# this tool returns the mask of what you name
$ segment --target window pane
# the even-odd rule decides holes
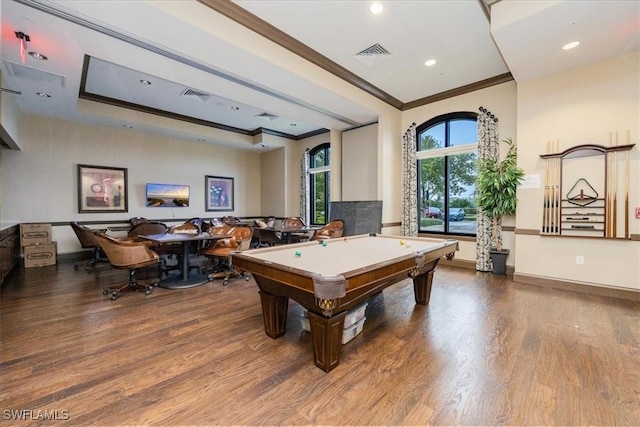
[[[449,171],[448,190],[449,208],[447,212],[448,232],[459,234],[476,234],[476,221],[475,188],[477,153],[473,152],[449,156]]]
[[[449,146],[459,146],[464,145],[477,144],[477,122],[474,120],[454,120],[450,122],[450,137]]]
[[[311,158],[311,163],[310,167],[312,168],[317,167],[324,166],[328,165],[329,157],[329,150],[327,149],[323,149],[313,154]]]
[[[443,212],[444,204],[445,175],[444,173],[445,157],[439,158],[431,158],[418,161],[418,172],[419,212],[420,220],[419,229],[425,231],[444,232]]]
[[[445,124],[441,123],[428,129],[421,133],[418,137],[418,151],[444,147],[445,135]]]
[[[326,201],[325,186],[325,180],[328,173],[319,173],[311,175],[313,179],[314,207],[312,221],[312,223],[317,224],[324,224],[325,212]]]

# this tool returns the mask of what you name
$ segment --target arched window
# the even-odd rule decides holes
[[[472,112],[458,112],[435,117],[416,128],[417,148],[419,231],[426,233],[469,235],[476,235],[476,219],[475,190],[477,151],[477,114]]]
[[[322,225],[326,224],[329,214],[330,190],[330,143],[325,143],[314,148],[309,152],[310,160],[310,217],[312,225]]]

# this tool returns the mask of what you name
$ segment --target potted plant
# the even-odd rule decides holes
[[[490,251],[494,274],[505,275],[506,267],[506,260],[509,250],[502,248],[500,230],[498,223],[501,217],[515,214],[517,203],[517,187],[523,179],[524,173],[523,169],[517,166],[517,147],[510,137],[502,141],[507,144],[509,149],[505,158],[501,161],[489,158],[480,160],[478,164],[476,187],[477,196],[476,200],[477,206],[486,216],[492,219],[492,235],[493,245]]]

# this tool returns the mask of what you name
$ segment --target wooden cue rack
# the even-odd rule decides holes
[[[543,213],[541,236],[588,237],[618,239],[629,239],[629,217],[630,213],[629,200],[629,152],[636,144],[617,145],[617,131],[614,145],[606,146],[589,144],[575,146],[560,152],[558,142],[548,142],[547,153],[540,155],[545,162]],[[602,164],[600,173],[588,163],[579,164],[580,159],[595,156],[602,156]],[[567,174],[568,165],[571,161],[574,176],[577,170],[585,175],[578,178]]]

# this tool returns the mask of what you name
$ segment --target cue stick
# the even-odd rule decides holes
[[[549,192],[550,170],[550,163],[551,159],[547,158],[545,161],[545,180],[543,210],[543,233],[549,233],[549,222],[548,218],[549,208]],[[547,143],[547,154],[551,154],[550,145],[550,140]]]
[[[629,150],[626,150],[625,153],[625,238],[629,239],[629,177]],[[629,145],[630,143],[630,132],[628,128],[626,131],[626,144]]]
[[[560,190],[561,186],[561,175],[562,159],[557,157],[556,162],[556,181],[555,179],[556,187],[556,202],[555,223],[555,227],[554,234],[560,234],[561,220],[561,194]]]
[[[617,150],[613,154],[613,165],[612,170],[613,174],[614,195],[613,202],[613,218],[612,233],[612,237],[617,237],[617,207],[618,203],[617,199],[618,191],[618,187],[617,154]],[[618,146],[618,132],[616,129],[615,138],[615,146]]]
[[[629,152],[628,149],[625,153],[625,238],[629,239]]]
[[[556,159],[553,158],[549,160],[551,161],[550,170],[550,177],[549,188],[550,192],[549,209],[549,233],[554,235],[555,229],[555,176]]]
[[[605,153],[606,163],[606,185],[605,204],[606,208],[605,213],[605,237],[611,237],[612,211],[612,160],[611,153]],[[610,131],[609,136],[609,146],[613,146],[613,141],[612,134]]]

